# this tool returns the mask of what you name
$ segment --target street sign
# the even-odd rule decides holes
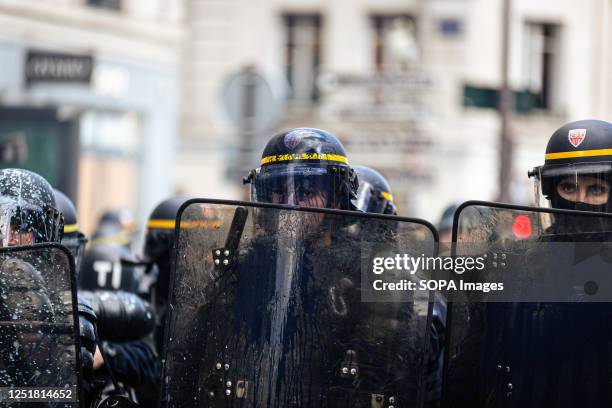
[[[226,79],[222,88],[221,103],[231,123],[242,132],[251,132],[256,133],[265,131],[275,126],[282,109],[282,98],[267,79],[252,66],[247,66]]]
[[[42,51],[28,50],[26,57],[25,68],[25,78],[28,85],[39,82],[67,82],[88,84],[91,79],[94,64],[92,56],[50,52]]]

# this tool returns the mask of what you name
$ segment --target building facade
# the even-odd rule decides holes
[[[65,189],[77,203],[83,229],[91,233],[101,213],[108,209],[127,208],[133,211],[141,221],[158,201],[174,192],[173,153],[178,133],[181,43],[183,39],[183,6],[180,0],[153,0],[145,2],[130,0],[0,0],[0,108],[8,112],[0,130],[4,151],[10,152],[21,143],[29,144],[28,151],[20,157],[12,157],[17,167],[27,163],[32,168],[40,171],[58,187]],[[37,120],[38,111],[46,112],[48,123]],[[55,132],[54,124],[68,124]],[[3,160],[5,166],[11,165],[11,161]],[[66,177],[64,173],[72,173],[72,177]]]
[[[498,193],[499,141],[500,121],[496,106],[501,82],[502,0],[257,0],[190,0],[186,6],[186,22],[189,31],[185,46],[181,140],[177,163],[177,182],[180,190],[202,196],[232,198],[245,197],[238,174],[257,164],[257,154],[274,131],[293,126],[319,126],[338,135],[346,146],[351,163],[374,166],[389,178],[402,214],[436,219],[447,204],[467,199],[494,200]],[[532,198],[526,170],[543,162],[543,152],[549,135],[564,122],[584,117],[606,118],[610,112],[607,71],[610,55],[609,0],[590,0],[586,2],[511,0],[509,75],[515,105],[509,123],[515,150],[511,192],[513,202],[528,204]],[[229,117],[222,97],[228,78],[245,67],[254,67],[276,92],[283,112],[270,127],[246,134]]]

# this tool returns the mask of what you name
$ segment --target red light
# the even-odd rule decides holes
[[[517,215],[514,220],[512,227],[512,231],[515,236],[520,239],[524,239],[530,237],[532,233],[531,221],[529,217],[525,215]]]

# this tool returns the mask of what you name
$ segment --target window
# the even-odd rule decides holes
[[[524,108],[532,108],[547,110],[553,110],[557,108],[559,55],[559,39],[560,27],[554,24],[529,22],[525,24],[524,49],[522,69],[523,83],[525,87],[526,103],[532,105]]]
[[[513,89],[513,108],[516,113],[530,113],[535,110],[555,112],[559,110],[559,57],[560,27],[554,24],[529,22],[525,24],[524,41],[522,60],[522,80],[518,89]],[[499,105],[499,90],[494,88],[487,88],[466,84],[464,88],[463,105],[467,107],[492,108],[498,109]]]
[[[100,214],[109,209],[127,208],[132,209],[137,208],[138,202],[139,181],[142,176],[141,171],[142,130],[140,117],[135,113],[127,112],[93,111],[85,111],[81,116],[79,125],[80,141],[80,156],[78,172],[78,203],[79,223],[85,231],[91,233],[94,229]]]
[[[284,16],[286,39],[286,61],[285,65],[287,78],[291,87],[290,96],[293,100],[307,104],[318,101],[319,95],[317,84],[317,78],[319,73],[321,56],[321,16],[317,14],[288,14]]]
[[[87,0],[87,5],[95,7],[98,7],[113,10],[120,10],[121,8],[121,0]]]
[[[405,72],[411,64],[417,62],[419,57],[419,52],[416,37],[416,28],[415,19],[411,16],[404,13],[399,15],[372,15],[371,21],[374,32],[374,64],[376,72],[399,73]]]
[[[463,106],[473,108],[486,108],[499,109],[499,100],[500,98],[498,89],[465,84],[463,90]],[[521,114],[528,113],[534,109],[539,107],[540,99],[539,94],[535,94],[527,90],[521,91],[512,91],[513,108],[514,112]]]
[[[454,37],[459,36],[462,32],[462,26],[460,21],[456,19],[449,18],[443,19],[438,22],[439,28],[440,33],[445,37]]]

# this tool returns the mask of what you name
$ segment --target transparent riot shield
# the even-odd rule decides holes
[[[448,310],[442,407],[603,407],[612,405],[612,276],[612,215],[514,206],[482,202],[468,202],[459,207],[455,215],[453,234],[454,258],[481,257],[483,269],[454,276],[458,290],[448,292]]]
[[[0,248],[0,407],[79,407],[79,380],[76,326],[76,295],[74,277],[74,260],[66,248],[52,244]]]
[[[163,372],[163,407],[418,407],[435,397],[436,382],[441,386],[441,371],[436,365],[440,346],[431,342],[431,304],[427,293],[378,289],[386,278],[396,285],[419,274],[395,270],[387,276],[376,269],[383,263],[378,259],[389,259],[399,254],[434,256],[438,233],[425,221],[388,216],[376,216],[347,211],[311,210],[252,203],[210,200],[186,203],[177,220],[177,239]]]

